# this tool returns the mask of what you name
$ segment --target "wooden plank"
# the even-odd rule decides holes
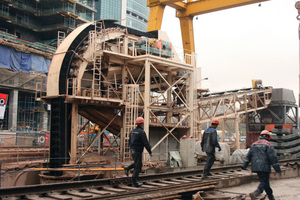
[[[169,184],[182,184],[179,182],[169,181],[161,180],[158,182]]]
[[[146,185],[144,184],[140,187],[147,188],[153,188],[157,186],[150,185]]]
[[[190,183],[190,181],[183,180],[179,179],[171,179],[171,181],[179,182],[184,183]]]
[[[114,194],[115,194],[115,192],[111,192],[105,191],[94,189],[87,189],[86,191],[90,193],[96,194],[99,195]]]
[[[114,192],[124,192],[127,190],[115,188],[109,187],[104,187],[101,189]]]
[[[131,186],[123,185],[119,185],[118,187],[122,189],[131,190],[139,190],[139,188]]]
[[[201,179],[196,178],[198,179],[194,178],[190,177],[192,178],[185,177],[181,179],[184,179],[182,180],[193,181],[201,181],[203,179]]]
[[[157,186],[164,186],[162,187],[167,186],[169,185],[167,184],[160,183],[154,182],[146,182],[146,184]]]
[[[30,200],[39,200],[42,198],[38,195],[25,195],[24,198]]]
[[[77,191],[71,191],[73,190],[65,192],[70,195],[71,195],[82,198],[86,198],[93,197],[93,195],[91,194],[86,193]]]
[[[46,196],[49,197],[56,199],[63,200],[72,200],[73,198],[69,196],[65,195],[63,195],[56,193],[47,193]]]

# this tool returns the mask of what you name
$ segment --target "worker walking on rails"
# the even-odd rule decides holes
[[[263,130],[260,135],[259,139],[251,145],[250,149],[241,167],[242,169],[246,169],[246,168],[251,161],[252,165],[251,168],[252,172],[256,172],[259,178],[260,182],[260,183],[257,189],[253,192],[249,194],[251,198],[251,200],[253,200],[265,190],[270,200],[275,200],[272,189],[271,189],[269,181],[269,176],[271,172],[271,165],[272,165],[276,172],[279,173],[281,172],[280,165],[279,165],[277,156],[274,148],[270,142],[268,141],[272,138],[268,130]]]
[[[141,172],[142,164],[142,156],[144,148],[146,148],[151,157],[152,155],[151,147],[150,145],[144,130],[143,131],[144,124],[144,120],[142,117],[138,117],[136,120],[137,127],[130,132],[129,141],[130,149],[132,157],[134,161],[132,164],[124,168],[125,174],[128,176],[129,171],[134,167],[134,171],[132,175],[132,180],[133,186],[138,187],[139,187],[143,184],[138,182],[139,173]]]
[[[206,152],[207,157],[205,166],[203,172],[203,178],[206,178],[207,176],[211,176],[210,170],[214,163],[215,159],[215,149],[217,146],[220,152],[221,150],[221,148],[218,142],[217,137],[217,133],[216,128],[217,128],[219,124],[219,120],[217,119],[213,119],[209,128],[204,131],[203,136],[201,143],[201,147],[203,152]]]

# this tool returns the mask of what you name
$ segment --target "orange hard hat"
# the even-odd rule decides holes
[[[260,134],[260,136],[267,136],[270,141],[271,137],[271,136],[269,131],[265,130],[263,130]]]
[[[144,121],[143,117],[139,117],[136,119],[136,123],[139,124],[144,123]]]
[[[211,123],[214,124],[220,125],[219,124],[219,120],[217,119],[213,119]]]

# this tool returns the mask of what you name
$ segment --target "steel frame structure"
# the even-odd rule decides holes
[[[70,152],[70,162],[75,163],[90,150],[94,142],[98,140],[103,134],[104,130],[108,130],[121,140],[116,149],[113,145],[116,141],[111,142],[109,147],[119,154],[119,160],[124,161],[129,159],[128,139],[130,131],[136,126],[134,121],[137,116],[143,116],[145,120],[144,129],[147,135],[151,139],[154,129],[159,128],[159,139],[151,144],[154,151],[170,137],[177,143],[180,143],[180,138],[184,135],[190,136],[200,139],[201,123],[207,122],[214,118],[222,119],[234,116],[237,120],[240,114],[266,108],[270,99],[271,88],[233,91],[221,95],[213,94],[209,97],[204,95],[197,97],[195,74],[195,54],[186,54],[179,62],[165,55],[163,51],[157,52],[150,51],[148,47],[148,40],[143,41],[147,48],[138,48],[141,37],[130,33],[125,29],[118,27],[107,28],[104,22],[87,23],[73,32],[62,42],[54,56],[49,71],[47,90],[47,96],[42,98],[52,104],[52,109],[56,110],[61,120],[65,115],[65,120],[58,122],[53,114],[51,121],[55,124],[63,123],[58,126],[50,126],[56,133],[51,132],[51,139],[62,145],[66,143],[64,154],[56,155],[50,149],[50,156],[55,157],[66,155]],[[83,154],[77,157],[78,118],[78,114],[99,125],[100,129],[97,135],[87,147]],[[60,163],[53,162],[53,166],[65,164],[66,160]],[[59,109],[54,108],[58,105]]]
[[[214,118],[222,119],[222,134],[221,141],[224,141],[225,137],[225,128],[227,120],[234,120],[235,128],[235,133],[239,133],[239,122],[241,114],[248,113],[259,110],[266,109],[271,102],[272,92],[272,87],[268,88],[254,89],[250,88],[244,89],[225,92],[211,94],[209,95],[202,95],[197,102],[198,108],[197,112],[198,117],[197,122],[200,124],[211,121]],[[240,148],[239,139],[239,134],[236,134],[235,137],[236,145],[237,150]],[[201,138],[201,135],[198,135],[198,138]]]

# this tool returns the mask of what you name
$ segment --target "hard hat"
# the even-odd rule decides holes
[[[136,119],[136,123],[139,124],[144,123],[144,121],[143,117],[139,117]]]
[[[184,134],[183,139],[186,139],[187,136],[185,135]]]
[[[217,119],[213,119],[211,123],[214,124],[220,125],[219,124],[219,120]]]
[[[263,130],[260,134],[260,136],[267,136],[269,141],[271,138],[270,132],[266,130]]]

